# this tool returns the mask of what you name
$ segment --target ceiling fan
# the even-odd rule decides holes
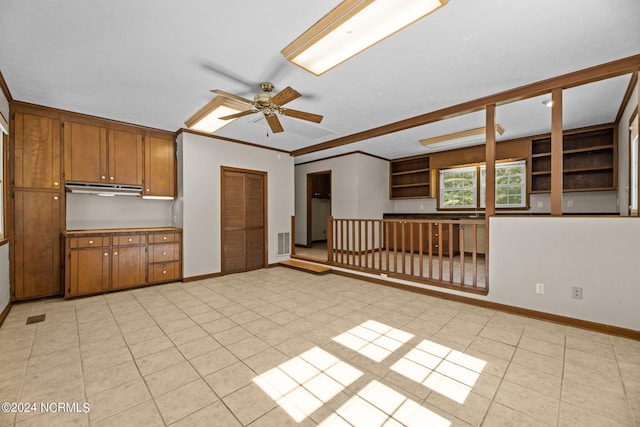
[[[274,86],[271,82],[264,82],[259,85],[263,92],[255,94],[253,101],[221,90],[212,90],[210,91],[224,97],[230,99],[252,106],[252,109],[218,118],[221,120],[229,120],[260,112],[263,114],[272,132],[277,133],[284,131],[281,123],[276,114],[276,113],[293,118],[309,121],[316,123],[320,123],[324,116],[311,113],[285,108],[282,106],[302,95],[289,86],[273,96],[272,93]]]

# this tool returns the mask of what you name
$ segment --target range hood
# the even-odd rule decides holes
[[[76,194],[87,194],[110,197],[113,196],[134,196],[141,197],[142,190],[142,186],[127,185],[109,184],[83,183],[79,182],[65,182],[65,191]]]

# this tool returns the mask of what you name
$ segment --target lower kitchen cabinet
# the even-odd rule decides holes
[[[65,267],[66,278],[66,282],[65,296],[71,296],[85,295],[103,292],[109,290],[110,268],[110,256],[108,247],[98,247],[96,248],[78,248],[70,250],[68,260]]]
[[[65,242],[65,297],[72,297],[100,293],[115,290],[132,288],[154,283],[181,280],[181,231],[175,228],[148,229],[94,230],[70,231],[64,232]]]

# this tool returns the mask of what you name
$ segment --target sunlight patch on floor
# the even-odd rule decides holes
[[[353,328],[348,331],[333,338],[333,340],[379,363],[415,336],[414,335],[373,320],[369,320]]]
[[[471,391],[482,371],[486,365],[485,361],[438,344],[428,340],[424,340],[418,345],[390,367],[394,371],[435,391],[461,404],[465,402],[468,395]]]

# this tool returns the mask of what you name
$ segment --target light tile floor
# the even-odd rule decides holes
[[[54,426],[83,425],[108,426],[314,426],[462,426],[473,425],[498,426],[581,426],[640,425],[640,342],[480,308],[334,275],[318,276],[279,267],[184,284],[178,283],[73,300],[52,299],[15,305],[0,330],[0,401],[36,403],[36,412],[20,413],[0,412],[0,426]],[[39,403],[78,403],[78,410],[43,413]],[[28,316],[46,313],[45,322],[25,326]],[[81,411],[84,402],[89,404],[88,414]]]

